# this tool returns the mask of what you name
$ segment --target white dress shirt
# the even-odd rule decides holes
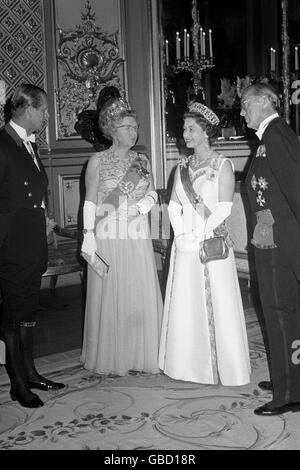
[[[264,120],[261,122],[259,127],[257,131],[256,130],[256,134],[261,141],[264,132],[270,122],[274,119],[280,116],[279,115],[276,111],[275,113],[269,116]]]

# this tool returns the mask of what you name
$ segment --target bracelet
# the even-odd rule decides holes
[[[153,195],[149,194],[147,196],[152,198],[154,202],[155,203],[156,203],[156,199]]]

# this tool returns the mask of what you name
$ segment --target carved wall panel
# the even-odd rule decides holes
[[[0,0],[0,80],[2,80],[2,91],[5,83],[5,89],[6,97],[9,97],[16,87],[23,82],[35,84],[45,89],[45,63],[44,40],[44,25],[43,2],[40,0]],[[39,144],[43,147],[47,148],[47,143],[46,128],[39,135]],[[1,96],[0,105],[0,126],[4,125],[4,104],[5,100]]]
[[[84,185],[83,168],[88,158],[88,155],[81,156],[81,152],[78,152],[78,154],[73,156],[60,154],[56,155],[52,160],[51,165],[51,194],[53,201],[52,210],[52,214],[56,222],[62,227],[76,228],[78,224],[81,225],[82,221],[82,211],[81,213],[84,197]]]
[[[74,128],[78,113],[85,109],[95,109],[96,100],[100,89],[107,85],[116,85],[123,94],[126,87],[124,75],[124,54],[123,49],[121,0],[84,1],[76,0],[71,2],[67,0],[53,0],[54,32],[55,38],[54,65],[55,71],[54,84],[56,99],[55,107],[56,111],[55,136],[56,141],[80,139]]]
[[[73,227],[77,228],[78,211],[79,207],[80,199],[80,192],[79,188],[80,182],[80,175],[59,175],[59,183],[60,209],[60,213],[61,217],[60,224],[63,227]]]

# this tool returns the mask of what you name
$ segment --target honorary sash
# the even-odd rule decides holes
[[[185,159],[184,162],[180,163],[180,174],[182,185],[187,196],[190,202],[196,211],[205,219],[207,219],[211,213],[210,209],[205,205],[203,200],[201,196],[197,195],[193,187],[190,179],[189,170],[189,163],[187,159]]]
[[[137,156],[134,158],[129,167],[123,176],[119,181],[113,190],[108,194],[104,200],[101,205],[111,209],[111,211],[117,210],[122,202],[124,201],[124,197],[128,197],[135,189],[142,178],[149,179],[148,186],[150,183],[150,173],[145,167],[146,161],[144,161],[138,153]],[[105,215],[98,217],[97,215],[97,222],[99,222]]]

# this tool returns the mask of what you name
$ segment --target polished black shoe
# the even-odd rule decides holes
[[[43,379],[36,382],[30,381],[28,381],[28,387],[31,389],[38,389],[44,391],[58,390],[64,388],[66,384],[51,381],[45,378],[41,378]]]
[[[295,402],[297,403],[289,403],[284,405],[278,406],[273,406],[272,404],[268,404],[268,403],[254,410],[254,414],[261,416],[271,416],[278,415],[289,412],[300,412],[300,402]]]
[[[262,381],[258,383],[258,387],[263,390],[267,391],[271,391],[273,390],[272,383],[269,381]]]
[[[44,404],[36,394],[33,394],[33,398],[29,399],[27,399],[18,394],[13,392],[14,391],[10,391],[10,396],[13,401],[17,401],[21,406],[28,408],[35,408],[42,407]]]

